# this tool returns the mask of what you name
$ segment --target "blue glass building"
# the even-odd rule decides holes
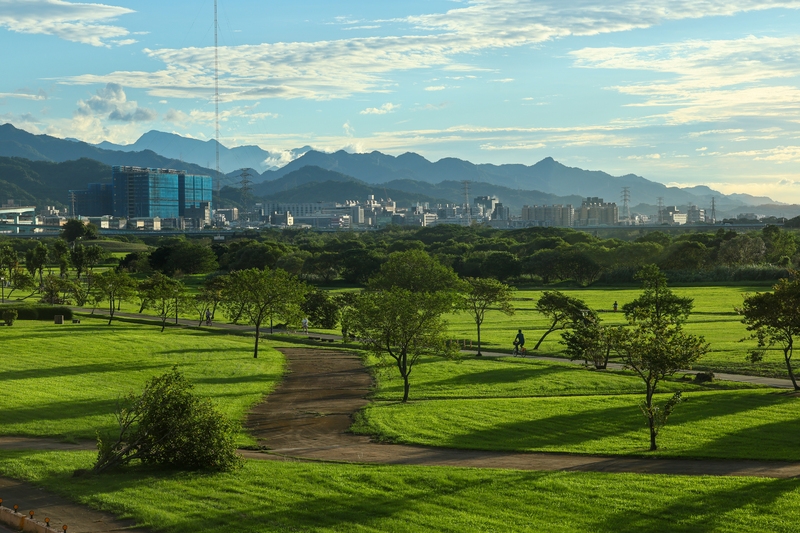
[[[74,211],[73,215],[86,216],[99,216],[112,215],[113,211],[113,186],[109,183],[90,183],[86,190],[70,190],[70,197]]]
[[[182,171],[162,169],[120,166],[113,166],[112,170],[113,192],[113,215],[118,217],[133,218],[177,218],[184,215],[186,208],[199,207],[200,202],[207,202],[211,205],[212,181],[210,176],[189,175]]]

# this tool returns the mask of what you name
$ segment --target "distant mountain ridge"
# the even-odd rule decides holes
[[[163,156],[188,162],[208,168],[215,167],[216,155],[216,140],[203,141],[184,137],[176,134],[152,130],[142,135],[135,143],[127,145],[114,144],[107,141],[93,145],[100,149],[127,152],[136,152],[150,150]],[[257,169],[259,173],[269,170],[276,170],[311,150],[310,146],[284,152],[273,152],[251,145],[229,148],[219,143],[221,173],[228,173],[241,168]]]
[[[47,135],[35,135],[14,127],[10,124],[2,124],[0,128],[0,157],[20,157],[35,161],[48,161],[57,163],[88,158],[112,166],[116,165],[179,169],[195,174],[216,175],[215,171],[190,163],[165,157],[149,150],[138,152],[128,152],[105,150],[84,142],[61,139]]]

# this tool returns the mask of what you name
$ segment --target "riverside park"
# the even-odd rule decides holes
[[[566,356],[561,329],[548,335],[535,352],[532,347],[551,324],[534,306],[544,292],[524,288],[513,293],[514,316],[489,308],[482,326],[482,357],[476,355],[474,319],[462,311],[445,315],[446,337],[460,348],[455,358],[422,353],[413,368],[409,400],[402,403],[403,381],[395,368],[356,341],[344,341],[336,329],[263,329],[258,358],[253,357],[253,326],[231,324],[219,315],[210,327],[180,308],[162,333],[160,319],[124,302],[111,324],[102,308],[73,308],[72,320],[20,320],[0,329],[3,356],[0,431],[0,494],[4,508],[19,503],[21,513],[36,504],[36,517],[53,514],[53,524],[70,521],[69,531],[216,532],[320,531],[795,531],[800,517],[800,426],[796,400],[781,349],[769,349],[757,362],[747,358],[754,345],[738,311],[745,296],[770,290],[770,284],[732,284],[672,287],[674,294],[694,301],[684,330],[704,337],[709,349],[696,363],[663,379],[654,397],[663,402],[681,390],[683,399],[659,434],[658,449],[651,452],[641,405],[646,383],[612,354],[605,370]],[[96,435],[117,431],[120,400],[176,366],[197,393],[233,423],[240,464],[230,471],[182,470],[134,462],[101,474],[86,474],[98,458]],[[622,307],[642,294],[637,286],[562,289],[562,293],[581,300],[609,326],[626,324]],[[528,336],[526,354],[514,358],[511,343],[519,328]],[[712,380],[699,380],[697,373],[717,373]]]

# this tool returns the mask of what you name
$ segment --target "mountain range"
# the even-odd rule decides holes
[[[328,201],[361,200],[371,193],[378,197],[390,197],[402,205],[418,203],[464,203],[466,180],[470,197],[492,195],[516,212],[524,205],[561,204],[579,205],[584,197],[598,197],[621,204],[622,188],[628,188],[633,209],[649,214],[660,198],[665,205],[710,207],[712,198],[716,199],[718,213],[752,212],[759,205],[759,212],[789,215],[800,211],[800,207],[781,204],[768,198],[739,194],[726,195],[704,186],[685,188],[671,187],[631,174],[621,176],[569,167],[549,157],[531,166],[516,164],[475,164],[454,157],[432,162],[415,153],[392,156],[378,152],[355,154],[342,151],[329,153],[303,148],[280,154],[281,162],[292,160],[277,169],[277,154],[254,146],[227,148],[220,145],[220,160],[237,161],[236,168],[248,167],[255,197],[293,201]],[[88,183],[110,179],[110,165],[123,165],[181,169],[194,173],[215,175],[214,171],[187,160],[186,153],[213,161],[214,141],[205,142],[160,132],[148,132],[132,145],[123,146],[106,143],[95,145],[43,135],[34,135],[6,124],[0,127],[0,156],[30,160],[15,159],[0,166],[0,203],[8,198],[48,201],[50,205],[66,203],[67,189],[84,187]],[[51,167],[37,166],[30,162],[64,163],[83,159],[99,162],[100,166],[92,168],[85,162],[68,169],[70,179],[50,181]],[[226,183],[235,185],[243,171],[239,170],[227,175]],[[259,172],[270,161],[274,163],[271,169]],[[175,159],[176,152],[184,160]]]
[[[127,145],[114,144],[107,141],[93,145],[99,149],[126,152],[140,152],[149,150],[169,158],[176,159],[209,168],[215,167],[217,141],[213,140],[204,141],[188,138],[175,134],[156,131],[149,131],[141,136],[135,143]],[[235,169],[250,168],[263,172],[269,170],[276,170],[311,150],[309,146],[287,151],[267,151],[257,146],[251,145],[229,148],[219,143],[220,168],[224,174]]]

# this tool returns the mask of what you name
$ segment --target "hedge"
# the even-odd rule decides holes
[[[73,320],[73,313],[72,309],[65,307],[39,306],[7,306],[0,307],[0,311],[8,309],[12,309],[18,312],[17,320],[31,320],[52,321],[56,315],[63,315],[65,320]]]

